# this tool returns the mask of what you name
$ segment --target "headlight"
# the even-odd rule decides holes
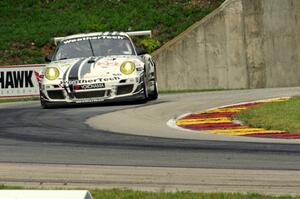
[[[135,70],[135,64],[133,62],[127,61],[123,63],[122,64],[120,68],[120,70],[123,74],[128,75],[132,74]]]
[[[50,67],[46,69],[45,73],[45,77],[49,80],[54,80],[58,78],[59,76],[59,70],[57,68],[53,67]]]

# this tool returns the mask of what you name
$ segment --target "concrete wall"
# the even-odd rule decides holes
[[[264,8],[263,18],[264,36],[264,47],[266,71],[266,87],[300,86],[300,0],[269,0],[267,1],[263,1],[262,7]]]
[[[300,0],[227,0],[223,5],[208,16],[202,20],[196,23],[181,34],[166,44],[154,53],[158,67],[158,81],[160,90],[197,89],[215,89],[222,88],[226,89],[243,88],[254,88],[273,87],[296,86],[300,86]]]

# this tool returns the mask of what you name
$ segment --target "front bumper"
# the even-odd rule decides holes
[[[46,83],[42,82],[40,86],[41,96],[42,100],[48,102],[60,104],[61,103],[89,103],[107,101],[121,101],[138,99],[142,97],[144,92],[143,87],[143,79],[139,77],[133,77],[126,79],[122,79],[118,81],[110,82],[105,84],[103,88],[81,89],[77,89],[81,86],[72,84],[70,85],[64,84],[60,84],[56,82]],[[82,84],[84,88],[90,88],[91,84]]]

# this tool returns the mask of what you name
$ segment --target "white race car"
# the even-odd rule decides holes
[[[53,38],[57,46],[54,54],[46,57],[46,61],[50,62],[43,71],[40,76],[40,100],[43,108],[47,108],[52,105],[71,103],[88,103],[99,102],[109,100],[142,100],[144,101],[157,99],[158,95],[156,76],[156,66],[154,61],[150,55],[145,53],[144,49],[136,47],[129,36],[151,35],[151,31],[139,31],[135,32],[111,32],[80,34],[65,37]]]

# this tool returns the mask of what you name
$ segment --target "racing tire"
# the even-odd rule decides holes
[[[150,93],[149,94],[148,99],[151,100],[156,100],[158,98],[158,94],[157,83],[155,79],[154,81],[154,86],[153,84],[154,88],[153,91]]]
[[[40,99],[41,106],[43,109],[47,109],[51,107],[50,106],[48,102],[41,98]]]
[[[143,88],[144,92],[142,102],[146,103],[147,102],[149,97],[148,94],[148,88],[147,90],[146,85],[147,84],[143,83]]]
[[[149,97],[148,92],[147,86],[146,83],[146,78],[144,74],[143,81],[143,99],[141,101],[142,103],[146,103],[147,102]]]
[[[50,108],[50,103],[43,99],[45,98],[42,97],[42,93],[40,91],[40,102],[41,106],[43,109],[47,109]]]

